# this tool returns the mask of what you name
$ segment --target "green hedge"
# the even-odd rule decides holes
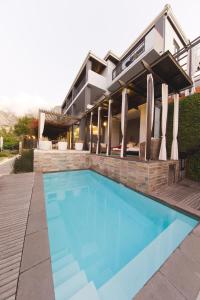
[[[200,93],[192,95],[180,100],[179,111],[179,131],[178,135],[179,147],[179,152],[183,152],[188,153],[198,149],[200,146]],[[168,119],[167,137],[168,143],[167,141],[168,154],[169,156],[171,149],[172,138],[173,118],[173,111],[174,107],[173,103],[169,104]]]
[[[188,162],[186,170],[186,173],[189,178],[197,180],[200,180],[200,171],[199,167],[200,155],[200,93],[188,96],[180,101],[179,108],[179,130],[178,135],[179,153],[186,153],[188,158]],[[173,122],[173,118],[174,104],[170,102],[169,107],[168,114],[167,137],[167,147],[168,155],[170,158],[172,140]]]
[[[14,165],[14,173],[20,173],[29,172],[33,172],[33,150],[23,150],[21,156],[16,159]]]
[[[196,181],[200,181],[200,151],[193,155],[189,156],[186,162],[186,173],[187,177],[191,179]]]

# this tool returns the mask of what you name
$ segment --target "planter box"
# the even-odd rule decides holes
[[[58,142],[58,150],[62,151],[66,151],[67,149],[67,142]]]
[[[45,151],[49,150],[52,150],[52,142],[50,141],[39,141],[39,149],[42,150],[47,150]]]
[[[79,142],[77,143],[75,143],[75,150],[82,151],[83,149],[83,143]]]

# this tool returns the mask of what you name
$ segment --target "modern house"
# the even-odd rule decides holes
[[[112,147],[118,147],[122,141],[122,133],[120,129],[120,123],[126,127],[126,143],[130,142],[138,145],[136,151],[139,145],[146,141],[146,111],[147,107],[146,94],[146,85],[147,73],[152,74],[151,80],[154,80],[155,105],[154,122],[152,137],[158,138],[160,137],[161,87],[162,84],[167,84],[166,90],[171,94],[176,94],[186,90],[185,93],[191,92],[192,84],[191,80],[193,80],[199,65],[198,57],[192,54],[192,49],[187,49],[190,43],[176,19],[169,5],[166,5],[164,9],[156,18],[123,54],[120,58],[110,52],[102,59],[89,52],[62,104],[62,110],[63,114],[80,118],[79,133],[80,140],[85,142],[86,150],[88,145],[89,139],[85,136],[87,133],[85,129],[91,111],[94,115],[93,125],[98,125],[98,111],[97,106],[99,107],[101,119],[103,126],[99,131],[97,153],[101,152],[98,143],[102,143],[107,145],[107,154],[110,154]],[[108,115],[109,100],[112,107],[112,131],[108,119]],[[128,99],[123,101],[128,106],[128,112],[123,111],[124,115],[120,113],[122,108],[121,103],[123,97]],[[121,150],[121,156],[126,155],[126,150]],[[124,117],[127,125],[121,122]],[[200,80],[197,76],[196,80]]]
[[[173,13],[170,6],[166,5],[162,11],[120,57],[109,51],[103,59],[89,52],[67,94],[62,104],[62,114],[55,114],[50,112],[40,111],[39,139],[42,137],[45,120],[47,125],[53,124],[54,128],[64,125],[64,132],[68,131],[68,148],[86,150],[91,154],[96,154],[93,158],[98,169],[107,163],[109,158],[115,159],[112,165],[118,164],[116,158],[124,158],[129,161],[135,161],[141,164],[145,162],[157,162],[157,168],[159,162],[166,162],[165,176],[168,182],[171,180],[169,174],[173,173],[173,181],[175,180],[178,166],[178,143],[177,139],[178,133],[179,96],[186,95],[194,92],[200,84],[200,37],[191,42],[187,38]],[[166,147],[166,139],[168,104],[170,98],[174,103],[173,138],[170,156],[168,158]],[[97,156],[100,156],[103,161],[99,162]],[[107,172],[108,166],[106,168],[103,173]]]

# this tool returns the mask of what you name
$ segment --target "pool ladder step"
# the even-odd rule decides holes
[[[71,300],[100,300],[98,296],[96,288],[93,282],[91,282],[86,285],[86,286],[81,289],[75,294],[69,299]]]
[[[56,286],[66,281],[67,280],[71,277],[80,272],[80,268],[78,263],[75,261],[73,261],[66,266],[53,273],[53,277],[54,285]]]
[[[71,263],[75,261],[73,256],[70,254],[68,255],[67,255],[52,261],[52,271],[55,272],[56,272],[64,267],[65,267]]]
[[[51,255],[52,262],[53,262],[63,257],[68,255],[69,254],[70,254],[68,249],[64,249],[60,251],[55,253],[56,254]]]
[[[67,300],[88,284],[88,281],[86,275],[84,271],[81,271],[76,274],[56,287],[55,288],[55,296],[56,300]]]

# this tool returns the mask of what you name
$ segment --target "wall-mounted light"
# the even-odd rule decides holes
[[[107,122],[105,120],[103,123],[104,128],[105,127],[107,126]]]

